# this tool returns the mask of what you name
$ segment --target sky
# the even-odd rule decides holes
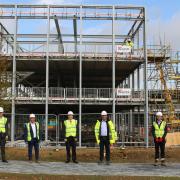
[[[73,4],[81,4],[112,5],[132,5],[143,6],[146,8],[147,16],[147,31],[148,43],[151,44],[159,43],[161,39],[161,41],[171,45],[174,50],[180,50],[180,0],[0,0],[0,3],[19,4]]]

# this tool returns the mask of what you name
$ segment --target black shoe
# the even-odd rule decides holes
[[[2,160],[3,163],[8,163],[8,161],[6,160]]]
[[[78,161],[74,160],[73,163],[78,164]]]
[[[110,165],[110,161],[106,161],[106,165]]]
[[[103,163],[104,162],[100,160],[99,162],[98,160],[98,165],[102,165]]]
[[[70,160],[66,160],[65,163],[70,163]]]

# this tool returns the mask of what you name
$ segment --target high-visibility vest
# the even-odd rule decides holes
[[[3,116],[3,117],[0,118],[0,133],[6,133],[6,128],[7,118]]]
[[[28,123],[26,124],[27,130],[27,141],[31,141],[32,139],[30,129],[30,125],[32,124]],[[36,136],[39,141],[39,124],[40,123],[36,122],[35,121],[36,127],[37,132],[36,130]]]
[[[160,126],[158,125],[156,121],[154,121],[153,124],[155,131],[155,137],[158,138],[162,138],[165,132],[166,122],[164,121],[161,122]]]
[[[133,44],[132,40],[131,42],[126,42],[126,46],[128,46],[132,48],[134,44]]]
[[[109,120],[108,122],[109,130],[109,136],[110,144],[114,144],[117,139],[117,131],[116,133],[114,125],[112,121],[113,120]],[[101,123],[98,119],[95,126],[95,135],[97,143],[99,144],[100,140],[100,134],[101,128],[100,130]]]
[[[71,120],[66,120],[64,121],[65,129],[65,137],[71,137],[69,136],[76,137],[77,127],[77,120],[73,119]]]

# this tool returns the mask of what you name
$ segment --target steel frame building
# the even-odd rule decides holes
[[[45,114],[46,118],[45,135],[45,140],[48,140],[48,114],[51,113],[49,109],[49,104],[65,104],[70,107],[74,104],[78,105],[79,115],[79,141],[81,147],[81,122],[82,106],[88,104],[97,106],[110,105],[112,108],[112,118],[115,123],[115,114],[120,111],[117,107],[126,105],[130,107],[134,106],[143,108],[144,112],[146,134],[145,141],[148,148],[148,99],[147,76],[147,68],[146,31],[146,16],[144,7],[124,6],[68,5],[14,5],[0,4],[1,32],[1,53],[4,46],[4,54],[11,63],[12,79],[12,94],[11,141],[14,142],[14,134],[16,106],[19,105],[26,106],[26,104],[34,105],[32,104],[45,104]],[[26,33],[19,31],[20,23],[24,23],[29,20],[42,20],[45,24],[46,33],[30,33]],[[56,73],[60,70],[65,75],[64,80],[62,73],[61,76],[64,82],[68,81],[68,77],[65,71],[76,71],[69,75],[70,78],[74,78],[74,83],[64,83],[64,88],[58,89],[61,85],[55,84],[50,79],[50,71],[52,67],[62,67]],[[94,34],[84,31],[87,22],[97,25],[99,21],[107,23],[111,30],[107,33],[101,34],[94,33]],[[135,95],[130,100],[126,98],[122,99],[117,98],[116,91],[118,87],[129,87],[134,89],[137,84]],[[116,47],[125,43],[129,37],[134,41],[133,53],[124,55],[116,52]],[[63,33],[60,25],[61,21],[72,21],[73,27],[72,33]],[[33,45],[38,47],[44,46],[45,50],[40,48],[40,50],[25,50],[28,45]],[[3,24],[9,21],[13,24],[13,32],[8,31]],[[72,100],[66,96],[70,88],[73,88],[73,95],[76,94],[76,98]],[[87,96],[97,93],[98,100],[93,102],[93,98]],[[41,83],[42,79],[39,75],[41,70],[45,75],[45,82]],[[42,88],[41,95],[35,99],[34,95],[36,90],[39,92]],[[51,32],[52,22],[55,23],[56,34]],[[50,93],[57,90],[57,97],[53,99]],[[34,71],[38,74],[31,79],[31,71]],[[29,95],[28,89],[34,93],[29,101]],[[119,33],[118,29],[122,22],[123,29]],[[100,98],[102,90],[108,93]],[[29,84],[24,80],[28,77]],[[34,91],[32,86],[38,86]],[[44,87],[38,85],[43,83]],[[144,76],[141,80],[139,76]],[[28,92],[28,96],[23,95]],[[17,74],[21,71],[21,75]],[[21,76],[20,80],[17,79]],[[140,69],[143,69],[141,73]],[[143,94],[139,91],[143,91]]]

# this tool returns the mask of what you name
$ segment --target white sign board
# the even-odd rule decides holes
[[[122,45],[117,45],[116,48],[116,52],[121,53],[131,53],[131,47],[130,46]]]
[[[130,96],[131,94],[131,89],[129,88],[118,88],[116,94],[117,92],[117,96]]]

